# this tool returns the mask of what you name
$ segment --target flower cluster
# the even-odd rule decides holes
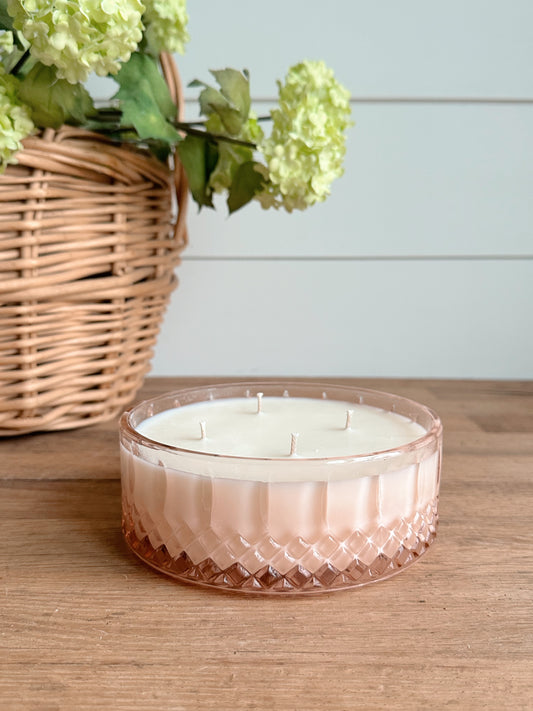
[[[267,162],[269,177],[269,190],[258,197],[263,203],[282,204],[287,210],[304,209],[309,205],[322,201],[329,195],[331,182],[343,174],[343,162],[346,150],[343,131],[350,125],[349,93],[335,79],[331,70],[321,61],[305,61],[291,68],[283,85],[279,84],[279,107],[272,111],[273,128],[270,136],[260,146]]]
[[[185,45],[190,39],[187,31],[188,17],[185,0],[144,0],[145,10],[143,17],[143,22],[146,28],[145,35],[149,47],[153,52],[158,53],[162,51],[184,53]]]
[[[8,31],[0,34],[0,59],[2,59],[2,55],[8,56],[12,53],[14,48],[14,44],[13,33]]]
[[[22,140],[34,130],[34,126],[30,117],[30,112],[28,108],[20,104],[17,98],[18,80],[7,74],[0,65],[0,172],[5,168],[7,164],[15,162],[15,153],[22,148]]]
[[[218,88],[196,80],[191,86],[201,87],[199,102],[203,121],[190,123],[178,122],[176,108],[163,78],[158,56],[163,52],[183,52],[188,41],[186,0],[0,0],[0,172],[15,160],[24,138],[35,130],[70,123],[106,134],[113,141],[135,140],[151,149],[156,156],[165,161],[175,149],[187,172],[191,193],[200,206],[214,207],[213,195],[226,192],[230,213],[255,199],[265,208],[304,209],[327,198],[332,181],[342,175],[345,150],[345,132],[350,123],[349,95],[322,61],[307,61],[290,68],[284,84],[279,83],[279,106],[267,117],[259,117],[252,111],[248,73],[225,69],[212,72]],[[114,77],[119,89],[110,105],[98,108],[83,85],[91,73]],[[259,121],[269,117],[273,128],[268,136]]]
[[[51,2],[44,0],[8,0],[7,10],[13,19],[13,27],[19,31],[31,48],[31,54],[43,64],[56,67],[58,77],[67,79],[71,83],[84,82],[92,71],[101,76],[118,72],[121,62],[128,60],[142,38],[142,15],[144,7],[139,0],[58,0]]]

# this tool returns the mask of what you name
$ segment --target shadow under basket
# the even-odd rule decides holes
[[[186,241],[185,216],[188,189],[182,167],[166,167],[145,150],[111,143],[97,134],[69,127],[26,139],[16,165],[10,166],[0,178],[0,436],[14,435],[36,431],[70,429],[113,418],[131,401],[146,376],[162,318],[176,281],[174,270]]]

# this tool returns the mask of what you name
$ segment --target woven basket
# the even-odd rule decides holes
[[[164,311],[176,282],[174,271],[186,241],[185,217],[188,191],[182,166],[166,167],[142,149],[114,144],[98,135],[68,126],[27,139],[15,165],[0,176],[0,435],[15,435],[35,431],[69,429],[113,418],[134,397],[147,372]],[[160,57],[166,78],[174,98],[183,106],[179,76],[170,55]]]

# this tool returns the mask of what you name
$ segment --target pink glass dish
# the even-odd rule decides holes
[[[356,587],[381,580],[403,571],[425,553],[436,537],[442,444],[442,427],[438,416],[425,406],[399,396],[360,388],[296,382],[253,382],[186,389],[142,402],[122,415],[120,425],[123,531],[127,544],[139,558],[157,570],[182,581],[224,590],[268,594],[306,594]],[[142,435],[135,429],[142,421],[165,410],[218,398],[253,397],[260,391],[265,395],[324,398],[363,404],[404,415],[422,426],[427,432],[418,439],[398,448],[348,457],[300,458],[296,461],[208,454],[164,445]],[[273,473],[279,465],[305,467],[305,480],[281,481]],[[232,478],[232,467],[246,465],[247,478]]]

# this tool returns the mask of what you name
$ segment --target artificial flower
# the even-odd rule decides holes
[[[64,78],[71,83],[84,82],[92,71],[101,76],[118,72],[121,62],[126,62],[142,38],[142,16],[144,7],[140,0],[58,0],[51,2],[44,0],[8,0],[7,9],[13,20],[14,28],[20,32],[30,47],[32,56],[47,66],[56,66],[58,78]]]
[[[202,86],[199,97],[201,121],[178,122],[178,111],[163,74],[168,59],[159,60],[162,52],[182,52],[188,39],[186,0],[0,0],[0,65],[2,69],[0,135],[1,167],[14,160],[23,137],[33,130],[32,118],[38,130],[72,124],[99,132],[118,142],[133,141],[151,150],[158,159],[167,161],[175,150],[187,174],[190,191],[198,206],[214,207],[213,196],[225,192],[230,214],[256,198],[264,208],[304,209],[328,197],[333,180],[342,175],[345,152],[345,130],[350,124],[349,92],[334,78],[332,71],[321,61],[306,61],[291,67],[283,84],[279,81],[279,104],[268,117],[257,117],[251,107],[249,73],[228,68],[211,71],[219,88],[195,80],[190,86]],[[91,73],[113,77],[119,89],[109,103],[97,107],[84,83]],[[270,117],[273,127],[269,135],[259,122]]]
[[[184,53],[185,44],[190,40],[187,30],[188,17],[185,0],[144,0],[145,10],[143,17],[146,40],[151,51],[156,54],[162,51]]]
[[[279,107],[270,112],[273,122],[271,134],[261,142],[259,147],[265,158],[268,170],[268,180],[264,190],[255,196],[263,206],[283,207],[289,212],[295,209],[303,209],[317,202],[321,202],[329,195],[331,183],[343,173],[343,160],[346,152],[345,129],[351,124],[350,115],[349,93],[335,78],[332,71],[321,61],[305,61],[294,66],[289,70],[284,84],[279,83]]]
[[[9,31],[5,31],[0,33],[0,59],[3,55],[8,56],[13,50],[14,46],[13,33]]]
[[[7,74],[0,65],[0,174],[4,171],[7,165],[11,163],[16,163],[16,154],[22,147],[22,140],[32,133],[34,129],[29,110],[17,100],[17,93],[18,83],[17,79]]]

